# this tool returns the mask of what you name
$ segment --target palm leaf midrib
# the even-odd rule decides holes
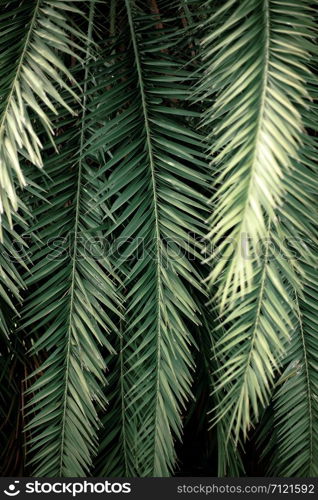
[[[236,410],[233,414],[230,427],[232,427],[234,419],[236,412],[243,403],[242,401],[243,395],[243,390],[246,384],[247,374],[253,355],[254,346],[255,346],[260,319],[262,307],[262,305],[266,291],[266,287],[265,285],[267,277],[267,271],[270,247],[271,243],[270,234],[271,236],[271,224],[269,221],[266,241],[265,252],[263,262],[263,268],[261,272],[259,287],[259,291],[257,300],[255,317],[251,335],[251,338],[246,360],[244,364],[245,365],[241,383],[240,386],[240,394],[236,406]],[[236,434],[235,441],[237,445],[240,431],[239,426],[240,419],[238,417],[238,425],[236,429]],[[242,407],[241,409],[240,415],[242,412]]]
[[[264,43],[262,73],[261,94],[259,100],[259,105],[257,115],[257,122],[254,135],[254,146],[249,170],[248,183],[241,218],[237,231],[236,239],[239,243],[236,247],[236,254],[241,251],[240,243],[244,232],[246,220],[248,216],[248,209],[250,206],[250,200],[253,193],[254,182],[253,181],[257,172],[257,160],[259,155],[260,141],[260,135],[262,131],[263,124],[265,113],[267,93],[268,93],[269,74],[270,54],[270,11],[269,0],[263,0],[262,10],[264,18]],[[230,284],[232,277],[231,267],[228,267],[226,272],[227,277],[225,291]],[[227,298],[227,292],[223,294],[220,306],[222,311]]]
[[[156,390],[154,410],[155,419],[154,426],[155,437],[154,438],[153,469],[155,471],[155,465],[158,435],[157,431],[158,427],[158,412],[159,398],[160,376],[161,350],[161,324],[162,318],[161,316],[160,301],[162,297],[161,262],[161,253],[160,244],[161,240],[159,216],[157,193],[157,183],[156,178],[154,153],[152,144],[150,122],[148,112],[146,95],[143,77],[142,68],[135,29],[131,4],[131,0],[125,0],[126,7],[129,25],[132,41],[139,86],[146,137],[147,152],[148,154],[151,173],[151,179],[153,195],[153,202],[155,226],[155,238],[156,254],[155,258],[157,263],[156,270],[156,284],[157,306],[157,342],[156,355],[157,359],[156,370]]]
[[[270,46],[270,25],[269,0],[263,0],[264,24],[264,39],[265,41],[263,55],[263,59],[264,63],[263,68],[262,89],[260,98],[260,102],[255,137],[254,149],[251,164],[249,183],[246,198],[246,202],[243,213],[241,226],[243,225],[246,214],[246,208],[249,202],[251,191],[253,187],[253,178],[255,174],[257,159],[259,152],[260,135],[262,130],[263,121],[265,113],[266,99],[268,90],[269,74]]]
[[[69,321],[67,332],[66,365],[65,374],[65,387],[63,401],[62,429],[61,436],[60,456],[59,467],[59,473],[62,478],[63,475],[63,463],[65,440],[65,429],[67,405],[68,388],[69,382],[69,367],[71,352],[72,328],[74,301],[74,288],[77,261],[78,241],[78,237],[80,218],[80,202],[82,187],[83,153],[85,137],[85,131],[87,107],[86,108],[87,96],[88,76],[89,72],[88,68],[88,64],[90,57],[90,51],[92,40],[92,34],[94,15],[95,0],[91,0],[89,12],[87,41],[88,39],[86,61],[84,73],[83,98],[83,104],[81,120],[81,127],[78,153],[79,157],[78,164],[78,170],[75,203],[74,238],[73,244],[72,261],[71,281],[70,290],[70,298]]]

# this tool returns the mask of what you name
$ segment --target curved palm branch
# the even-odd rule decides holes
[[[270,473],[281,476],[314,477],[318,474],[318,441],[317,437],[318,415],[318,345],[316,341],[317,325],[317,307],[316,303],[318,295],[317,282],[317,238],[316,221],[318,184],[317,179],[317,141],[313,134],[303,138],[301,162],[296,164],[290,181],[293,187],[294,196],[289,200],[293,209],[293,216],[297,221],[297,230],[293,234],[293,243],[295,254],[304,272],[302,293],[295,291],[295,314],[293,331],[284,362],[285,369],[277,383],[277,389],[274,399],[274,412],[276,428],[276,441],[270,450],[271,458]],[[312,106],[304,115],[305,123],[309,130],[317,130],[317,112]],[[316,98],[316,78],[312,82],[312,95]],[[284,211],[285,216],[292,211],[286,207]],[[302,203],[297,202],[300,196]]]
[[[96,171],[99,165],[97,157],[84,155],[84,143],[87,132],[86,111],[88,68],[86,64],[83,95],[83,110],[77,133],[72,125],[69,133],[61,133],[55,144],[63,145],[58,158],[45,155],[46,170],[49,177],[46,183],[48,193],[47,201],[32,207],[36,221],[32,229],[33,238],[31,275],[25,279],[29,288],[36,284],[24,307],[23,328],[35,332],[38,337],[32,348],[33,352],[47,352],[47,360],[31,375],[36,378],[28,392],[31,397],[26,406],[30,421],[26,428],[32,434],[29,443],[29,462],[34,468],[36,475],[43,476],[74,477],[87,475],[97,448],[97,432],[99,421],[96,406],[105,406],[102,388],[105,382],[104,373],[106,367],[101,348],[115,352],[108,339],[108,332],[117,332],[116,320],[120,315],[120,301],[116,288],[116,277],[106,255],[99,229],[108,213],[98,195],[100,183],[96,178]],[[94,7],[93,1],[90,6],[89,35],[91,39]],[[68,130],[70,124],[67,120],[60,128]]]
[[[313,36],[311,29],[310,2],[298,2],[291,8],[285,0],[274,2],[270,0],[256,1],[232,1],[224,3],[210,19],[212,32],[203,40],[203,56],[206,70],[200,90],[206,98],[217,93],[214,107],[206,111],[204,125],[213,128],[213,165],[217,173],[216,181],[215,208],[210,220],[211,230],[208,236],[215,251],[210,258],[219,257],[209,277],[211,282],[218,282],[218,297],[223,309],[252,289],[259,243],[267,239],[269,223],[274,227],[277,222],[277,208],[281,205],[285,187],[282,181],[292,167],[292,159],[297,157],[304,127],[300,110],[308,106],[309,96],[304,75],[309,72],[307,65],[309,56],[307,37]],[[235,50],[240,50],[244,57],[237,58]],[[291,32],[289,26],[294,26],[295,30]]]
[[[216,297],[223,318],[222,323],[227,331],[217,344],[217,351],[224,361],[216,388],[222,395],[217,419],[230,412],[231,418],[228,432],[233,432],[236,440],[242,432],[244,437],[259,417],[260,410],[268,403],[274,379],[292,327],[290,315],[295,308],[292,298],[292,289],[301,290],[302,266],[294,260],[286,241],[297,228],[297,221],[291,220],[293,211],[288,199],[300,197],[290,180],[295,160],[300,158],[305,125],[302,113],[309,105],[310,97],[307,81],[310,76],[309,64],[312,48],[310,40],[313,36],[310,2],[297,2],[291,8],[288,2],[265,0],[261,2],[232,0],[218,8],[208,22],[214,29],[203,41],[203,55],[206,69],[200,90],[206,100],[216,93],[215,105],[205,113],[204,126],[213,128],[213,165],[217,173],[214,213],[210,218],[211,228],[208,238],[213,249],[208,261],[214,265],[208,280],[217,287]],[[235,50],[240,50],[244,55],[237,59]],[[307,209],[305,199],[302,208]]]
[[[196,301],[189,292],[188,283],[200,289],[200,277],[188,257],[200,258],[200,242],[195,239],[203,236],[202,210],[205,198],[198,189],[205,190],[207,185],[201,138],[181,118],[191,119],[192,113],[182,108],[182,102],[189,94],[186,82],[190,72],[180,68],[182,61],[174,60],[179,33],[165,20],[152,13],[143,3],[126,0],[125,14],[129,30],[124,31],[109,53],[108,76],[103,79],[108,89],[99,105],[99,111],[105,123],[91,143],[105,143],[110,158],[103,169],[110,172],[109,181],[111,188],[106,197],[111,200],[111,210],[117,222],[112,231],[118,231],[117,240],[122,244],[117,267],[127,267],[126,292],[126,324],[123,331],[123,387],[126,419],[118,424],[126,427],[119,433],[126,442],[123,446],[127,450],[126,465],[122,463],[122,471],[141,476],[168,476],[175,466],[174,436],[180,438],[182,425],[181,412],[184,402],[190,395],[191,371],[193,364],[190,347],[193,342],[186,321],[198,322]],[[158,2],[159,12],[166,2]],[[132,71],[130,61],[132,57],[135,62]],[[173,107],[172,102],[179,104]]]
[[[78,53],[81,49],[70,37],[75,34],[76,38],[82,39],[81,33],[73,28],[64,15],[69,11],[79,13],[72,3],[59,0],[50,1],[42,0],[21,2],[13,0],[1,7],[0,22],[0,50],[1,54],[0,101],[0,214],[6,213],[10,225],[12,226],[11,211],[18,211],[19,201],[16,189],[27,185],[28,181],[21,167],[21,158],[25,159],[40,168],[44,165],[41,156],[42,145],[38,133],[38,127],[33,120],[34,115],[52,140],[54,133],[52,121],[49,117],[47,110],[57,114],[56,104],[60,104],[73,113],[58,89],[60,87],[75,96],[70,83],[65,83],[67,79],[74,81],[61,58],[56,54],[69,55],[78,58],[74,50]]]

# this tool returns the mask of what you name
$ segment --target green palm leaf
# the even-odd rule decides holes
[[[69,93],[75,96],[70,84],[64,80],[73,80],[70,73],[58,54],[63,55],[67,54],[77,58],[78,46],[70,37],[75,34],[79,39],[83,36],[68,23],[65,15],[68,11],[79,12],[70,2],[66,3],[60,0],[49,1],[43,0],[20,2],[14,0],[1,7],[0,22],[0,50],[1,54],[0,105],[0,214],[5,213],[12,227],[11,211],[16,211],[20,205],[16,190],[17,186],[23,187],[28,183],[21,166],[22,158],[41,168],[43,164],[41,153],[42,146],[38,133],[39,122],[52,140],[54,132],[52,122],[48,115],[47,109],[57,114],[56,104],[61,104],[72,113],[74,113],[63,98],[58,87],[66,89]],[[36,125],[33,119],[34,115],[38,121]]]
[[[305,77],[309,70],[306,66],[310,55],[307,37],[313,36],[309,2],[297,2],[290,8],[288,1],[274,2],[269,0],[257,1],[242,1],[232,0],[223,5],[210,17],[211,32],[203,41],[203,56],[206,70],[200,89],[205,99],[216,93],[215,105],[205,113],[204,126],[213,128],[213,140],[211,154],[215,155],[213,166],[217,170],[215,199],[216,204],[211,220],[211,231],[208,236],[215,251],[210,258],[218,257],[209,278],[212,283],[218,282],[218,295],[221,307],[225,308],[252,289],[259,242],[268,238],[268,223],[274,226],[277,222],[277,209],[281,204],[284,193],[283,179],[292,167],[292,159],[297,157],[303,129],[301,110],[307,106],[309,98]],[[237,59],[236,50],[241,50],[243,56]],[[289,26],[294,26],[295,30],[291,31]]]
[[[285,1],[240,2],[233,0],[218,8],[207,23],[213,28],[203,41],[206,72],[199,91],[206,100],[216,94],[214,107],[206,111],[203,125],[213,130],[209,136],[213,141],[212,154],[216,156],[211,163],[217,173],[215,184],[214,210],[210,220],[211,230],[208,236],[212,249],[211,256],[206,260],[213,265],[208,281],[217,288],[216,296],[222,316],[222,324],[226,331],[216,346],[217,354],[223,361],[216,390],[221,392],[221,403],[217,411],[217,421],[230,414],[228,433],[233,432],[237,441],[242,430],[244,439],[269,401],[271,391],[292,327],[290,316],[295,307],[292,298],[293,289],[301,291],[303,268],[293,257],[287,242],[295,231],[309,234],[301,219],[294,220],[291,198],[300,198],[290,180],[296,159],[300,159],[304,130],[303,114],[310,101],[309,88],[306,81],[310,76],[309,63],[312,47],[310,40],[313,36],[310,4],[306,2],[297,2],[292,7]],[[236,50],[241,50],[244,56],[237,59]],[[307,209],[305,199],[301,209]],[[298,252],[303,252],[298,244]]]
[[[219,358],[216,349],[217,341],[225,335],[222,327],[219,323],[217,313],[208,307],[203,309],[203,324],[199,331],[200,338],[198,342],[201,344],[201,357],[205,361],[206,369],[205,377],[208,381],[210,394],[210,401],[208,415],[209,421],[212,423],[210,431],[215,433],[217,441],[218,465],[217,471],[219,477],[238,477],[244,474],[244,467],[242,459],[244,450],[242,444],[237,445],[233,436],[228,437],[228,429],[230,428],[231,414],[227,413],[213,426],[215,417],[223,406],[221,392],[215,389],[218,383],[219,375],[222,370],[222,365],[226,360]],[[227,387],[230,391],[233,384],[229,383]]]
[[[99,421],[96,407],[105,407],[103,392],[105,363],[101,348],[105,347],[108,352],[115,352],[108,339],[108,333],[118,331],[113,317],[120,315],[120,302],[116,289],[116,277],[106,255],[100,228],[108,211],[98,196],[100,181],[95,179],[99,161],[97,156],[84,156],[84,141],[87,133],[86,110],[88,65],[86,70],[83,102],[84,106],[77,133],[69,121],[60,124],[61,129],[71,127],[69,133],[58,138],[55,144],[63,146],[58,157],[45,156],[46,170],[49,176],[46,185],[48,193],[47,201],[32,208],[37,221],[33,226],[34,243],[31,248],[32,256],[31,276],[25,279],[29,287],[36,285],[24,308],[23,329],[35,331],[37,338],[31,351],[47,352],[45,362],[32,375],[36,378],[27,394],[32,395],[26,406],[30,420],[26,428],[32,434],[29,443],[29,456],[36,475],[45,476],[74,477],[87,475],[97,448],[97,432]],[[94,7],[93,2],[90,8],[89,35],[91,39]]]
[[[287,220],[286,224],[290,223],[289,212],[297,222],[297,232],[294,228],[292,243],[295,255],[304,272],[302,293],[295,292],[295,314],[290,342],[287,346],[287,353],[284,362],[284,370],[277,384],[277,390],[274,399],[274,412],[276,428],[276,438],[269,450],[271,457],[270,474],[291,477],[315,477],[318,471],[318,442],[317,438],[318,410],[318,380],[317,376],[318,358],[318,347],[316,339],[317,325],[317,240],[316,219],[318,186],[316,162],[312,161],[317,158],[317,142],[314,137],[304,136],[301,160],[295,167],[290,182],[292,196],[288,197],[291,206],[285,206],[283,212]],[[317,110],[312,106],[304,115],[306,126],[313,131],[317,129]],[[312,82],[312,96],[316,97],[316,78]]]
[[[28,270],[27,245],[20,233],[27,227],[22,217],[14,214],[13,219],[15,223],[15,228],[10,228],[7,220],[3,220],[2,231],[2,241],[0,245],[1,250],[0,255],[0,295],[5,304],[0,307],[0,331],[3,336],[9,337],[13,329],[8,323],[8,319],[13,315],[19,315],[18,309],[22,302],[21,291],[26,288],[21,275],[21,269]],[[8,305],[11,310],[10,314],[8,311]]]
[[[270,250],[273,240],[268,239],[266,246],[263,264],[255,274],[255,284],[253,290],[246,295],[243,303],[238,300],[236,308],[221,322],[225,332],[216,345],[217,356],[221,361],[221,366],[215,388],[221,394],[221,403],[217,411],[217,420],[224,418],[226,414],[230,414],[228,432],[233,431],[237,441],[242,430],[245,439],[253,424],[259,419],[260,411],[269,403],[272,387],[277,371],[280,366],[280,360],[285,351],[285,344],[292,328],[292,323],[289,315],[294,306],[290,296],[291,285],[286,282],[285,277],[286,262],[284,256],[278,259],[276,253]],[[297,284],[297,277],[292,268],[287,270],[292,280]]]
[[[200,245],[190,233],[203,237],[201,215],[205,197],[197,191],[199,186],[205,191],[207,183],[200,136],[194,133],[182,117],[191,120],[192,112],[183,109],[182,102],[189,94],[186,82],[190,75],[173,56],[178,38],[178,33],[169,20],[160,20],[149,12],[142,2],[127,0],[125,6],[127,28],[110,49],[106,74],[102,82],[109,90],[99,102],[99,116],[106,122],[92,142],[92,146],[104,143],[109,152],[109,159],[103,170],[110,172],[109,178],[110,190],[104,197],[111,200],[111,210],[117,222],[113,229],[121,246],[117,267],[127,269],[127,278],[124,283],[126,292],[126,324],[123,328],[123,379],[125,422],[119,421],[126,429],[118,432],[126,442],[123,446],[129,455],[121,470],[129,474],[144,476],[167,476],[172,472],[176,461],[174,439],[181,436],[181,413],[184,402],[189,398],[193,362],[190,350],[192,338],[186,321],[198,322],[196,303],[188,288],[187,282],[200,289],[200,278],[189,258],[191,254],[200,258]],[[174,109],[171,105],[172,99],[181,103]],[[159,10],[166,4],[159,2]],[[111,473],[112,469],[106,468],[105,473]],[[121,49],[128,46],[128,52]],[[131,59],[135,62],[132,70]]]

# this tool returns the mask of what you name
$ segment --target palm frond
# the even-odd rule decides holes
[[[21,2],[20,1],[4,2],[1,8],[0,21],[0,48],[1,56],[0,65],[1,71],[0,84],[0,215],[5,213],[12,227],[11,211],[18,211],[19,203],[17,188],[27,186],[28,180],[22,170],[21,159],[27,160],[40,168],[44,167],[41,155],[42,144],[38,132],[38,124],[40,124],[52,140],[54,131],[48,111],[57,114],[56,104],[62,105],[72,113],[74,113],[60,93],[59,86],[75,96],[71,83],[72,77],[60,55],[68,55],[77,58],[80,47],[71,38],[74,34],[81,40],[82,34],[73,28],[64,15],[69,11],[79,13],[72,3],[59,0],[50,1],[42,0]],[[36,125],[32,117],[37,119]]]
[[[217,296],[223,309],[235,301],[237,296],[242,297],[253,288],[254,276],[259,244],[267,238],[268,224],[274,226],[277,222],[277,208],[281,205],[285,190],[283,179],[292,167],[292,159],[297,158],[304,128],[300,111],[308,106],[309,98],[305,75],[309,73],[308,62],[310,56],[308,38],[312,37],[312,20],[310,2],[296,2],[291,8],[287,1],[242,1],[232,0],[223,5],[210,18],[211,31],[203,41],[203,58],[205,65],[205,75],[200,87],[201,94],[206,100],[216,94],[215,104],[205,112],[204,126],[212,128],[211,141],[212,166],[216,172],[215,208],[210,220],[211,230],[208,236],[213,250],[210,259],[216,260],[208,280],[219,285]],[[237,59],[237,49],[244,55]]]
[[[292,213],[297,222],[297,231],[294,227],[292,242],[295,258],[304,271],[303,286],[301,293],[294,292],[295,309],[294,326],[284,363],[285,368],[277,384],[277,389],[274,399],[276,438],[270,450],[271,458],[270,473],[274,475],[293,477],[315,477],[318,472],[318,441],[317,437],[318,413],[318,385],[317,370],[318,366],[317,319],[317,307],[316,303],[318,295],[317,255],[317,232],[316,219],[318,186],[317,173],[317,140],[314,135],[317,128],[317,111],[314,103],[304,115],[307,128],[313,132],[311,136],[304,136],[302,148],[301,162],[295,165],[290,182],[292,195],[288,200],[291,205],[283,210],[287,224],[291,222],[287,215]],[[311,95],[316,98],[317,81],[315,76],[311,82]]]
[[[292,284],[298,285],[298,276],[286,265],[285,256],[277,256],[277,251],[273,251],[273,238],[268,237],[264,251],[263,263],[255,273],[253,290],[246,295],[243,303],[238,301],[234,310],[224,318],[221,324],[225,332],[219,339],[216,346],[217,357],[221,364],[217,378],[215,389],[220,393],[221,401],[217,410],[216,420],[223,419],[226,414],[230,414],[228,433],[233,430],[236,441],[242,430],[245,440],[248,432],[259,419],[260,411],[268,404],[276,374],[285,351],[285,345],[290,336],[293,326],[290,316],[293,306],[291,296]],[[286,279],[285,271],[287,267],[291,284]]]
[[[105,215],[99,209],[91,210],[91,205],[96,202],[96,186],[90,184],[90,178],[94,175],[90,164],[83,161],[80,168],[74,157],[74,142],[71,150],[60,154],[59,160],[46,161],[47,170],[52,180],[48,186],[52,196],[47,197],[51,207],[49,213],[47,204],[33,209],[38,221],[35,227],[43,244],[35,242],[32,251],[32,276],[25,279],[28,287],[36,283],[36,289],[29,295],[23,314],[25,331],[31,328],[38,337],[33,346],[33,352],[46,351],[48,358],[34,374],[35,380],[29,392],[33,395],[27,406],[31,420],[27,427],[33,435],[29,443],[30,463],[35,464],[35,475],[71,477],[86,475],[97,447],[96,432],[99,424],[94,402],[99,406],[106,405],[101,390],[104,382],[105,363],[98,346],[104,346],[110,351],[114,351],[107,338],[107,332],[118,329],[108,313],[116,313],[120,307],[112,270],[107,259],[103,254],[97,260],[94,254],[95,239],[99,237],[98,228]],[[40,449],[45,443],[45,453]]]
[[[184,403],[189,397],[193,362],[190,350],[192,338],[186,322],[198,322],[196,303],[188,288],[187,282],[200,290],[200,277],[189,258],[200,258],[200,242],[195,239],[203,236],[204,224],[201,220],[207,184],[201,138],[187,123],[195,113],[184,109],[182,103],[189,94],[186,82],[190,77],[189,71],[181,68],[183,61],[175,59],[178,33],[172,23],[151,13],[143,3],[126,0],[125,5],[125,22],[130,30],[124,30],[111,48],[103,84],[108,89],[99,103],[99,114],[105,122],[91,144],[104,143],[110,157],[103,170],[110,172],[109,178],[110,190],[105,196],[111,203],[111,210],[116,220],[113,231],[118,231],[117,240],[121,245],[117,267],[127,266],[128,276],[124,283],[126,296],[126,322],[123,333],[123,381],[126,418],[124,436],[128,453],[134,457],[132,474],[142,476],[167,476],[174,470],[176,459],[173,439],[181,437],[181,411]],[[159,13],[165,2],[158,2]],[[135,63],[132,71],[131,58]],[[197,192],[200,186],[204,193]]]
[[[242,431],[244,439],[269,401],[273,384],[293,326],[290,316],[295,308],[292,298],[294,289],[301,293],[303,268],[293,257],[289,241],[295,232],[306,234],[306,227],[301,218],[294,219],[291,199],[299,199],[299,194],[291,181],[295,161],[300,160],[305,126],[303,115],[311,100],[307,81],[311,74],[309,69],[313,35],[310,2],[298,2],[292,7],[285,1],[241,2],[233,0],[218,8],[207,23],[214,28],[203,41],[206,72],[199,91],[205,100],[216,94],[214,106],[206,112],[203,126],[212,128],[212,167],[216,172],[214,210],[210,219],[211,230],[208,236],[213,251],[207,261],[214,265],[208,280],[217,288],[216,296],[225,333],[218,342],[216,348],[222,364],[216,389],[221,395],[221,402],[217,411],[217,421],[231,414],[228,431],[238,440]],[[300,211],[306,208],[306,196],[300,203]],[[245,55],[237,60],[236,49]]]
[[[37,335],[31,351],[47,353],[45,361],[32,375],[35,379],[28,393],[31,397],[26,405],[30,421],[26,428],[32,434],[29,443],[29,463],[34,467],[35,475],[44,476],[77,477],[87,475],[97,448],[97,431],[99,424],[97,408],[106,406],[102,388],[105,382],[105,363],[101,348],[105,347],[108,352],[115,352],[108,339],[108,333],[118,331],[113,317],[120,317],[120,302],[116,288],[116,277],[107,257],[103,239],[99,228],[108,215],[103,203],[99,202],[98,193],[101,185],[95,174],[99,166],[98,157],[84,155],[84,143],[88,132],[85,114],[88,74],[87,65],[83,94],[84,107],[77,126],[68,122],[60,123],[61,136],[56,140],[57,147],[62,146],[58,157],[49,157],[49,150],[45,156],[46,173],[50,176],[46,180],[47,200],[32,208],[36,221],[32,228],[33,244],[31,248],[32,256],[31,276],[26,278],[27,286],[34,288],[24,307],[23,327],[27,332],[30,328]],[[90,6],[89,33],[90,38],[94,7],[93,1]],[[63,133],[64,127],[71,130]]]
[[[13,219],[15,223],[15,228],[10,227],[7,220],[3,220],[2,229],[2,241],[0,245],[0,295],[3,302],[0,308],[0,331],[2,335],[8,338],[13,330],[12,325],[8,326],[8,318],[19,315],[18,309],[22,302],[21,292],[26,288],[20,272],[28,269],[27,243],[20,234],[27,229],[24,219],[19,214],[14,214]]]

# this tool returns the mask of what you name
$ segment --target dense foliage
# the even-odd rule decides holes
[[[168,476],[174,474],[234,476],[246,475],[318,476],[318,189],[316,39],[315,3],[308,0],[38,0],[0,0],[0,210],[1,214],[0,299],[0,467],[1,475],[76,476]]]

